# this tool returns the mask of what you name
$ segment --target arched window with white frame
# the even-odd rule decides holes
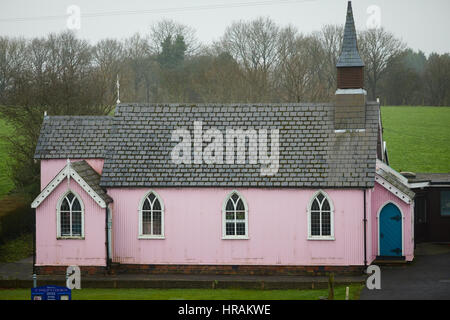
[[[164,238],[164,205],[161,199],[157,193],[152,190],[145,195],[141,201],[139,208],[139,238],[144,239],[152,239],[154,238],[159,239]]]
[[[57,238],[84,238],[84,207],[83,203],[80,198],[74,191],[69,191],[63,195],[58,202],[57,209]]]
[[[236,191],[232,191],[227,197],[224,202],[223,209],[222,217],[223,221],[223,232],[222,239],[248,239],[248,208],[245,200],[242,195]]]
[[[334,240],[334,210],[332,201],[326,193],[322,191],[318,191],[312,196],[308,209],[308,239],[313,240]]]

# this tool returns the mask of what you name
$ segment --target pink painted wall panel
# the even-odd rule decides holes
[[[64,168],[67,163],[67,159],[52,159],[48,160],[41,160],[41,190],[43,190],[54,177],[60,172],[62,168]],[[97,173],[101,174],[104,162],[104,159],[70,159],[71,162],[85,160]]]
[[[403,242],[404,250],[403,254],[407,261],[412,261],[414,257],[414,253],[413,220],[414,222],[413,216],[414,206],[407,204],[376,182],[375,181],[375,186],[372,190],[371,195],[372,199],[371,204],[371,209],[372,213],[371,218],[371,242],[372,240],[371,249],[371,258],[374,259],[376,255],[378,255],[378,240],[379,235],[378,226],[378,219],[377,215],[384,205],[390,202],[394,203],[401,211],[403,218],[402,222],[403,224]]]
[[[372,204],[371,206],[372,201],[372,197],[373,189],[367,189],[366,192],[366,220],[367,218],[366,225],[366,248],[367,252],[366,253],[367,264],[370,265],[374,259],[375,257],[372,250],[373,245],[372,244],[372,232],[373,228],[372,221]]]
[[[90,196],[72,179],[69,185],[65,179],[36,209],[36,265],[55,265],[104,266],[106,259],[105,234],[105,209],[100,208]],[[80,196],[83,203],[85,212],[84,220],[85,240],[63,239],[57,239],[57,215],[56,210],[59,199],[69,188]],[[44,170],[42,174],[47,174]]]
[[[108,194],[114,199],[113,222],[113,261],[122,263],[141,264],[239,264],[262,265],[363,265],[364,261],[363,244],[363,190],[325,190],[334,202],[335,240],[307,240],[308,229],[307,222],[307,207],[316,189],[237,189],[247,200],[249,212],[249,240],[222,240],[222,204],[231,189],[221,188],[159,188],[155,189],[165,204],[165,239],[138,239],[138,208],[141,198],[150,190],[135,188],[113,188],[108,190]]]

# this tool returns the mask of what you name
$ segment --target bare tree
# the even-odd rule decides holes
[[[96,44],[93,50],[93,62],[98,71],[98,77],[103,88],[103,92],[105,93],[104,102],[105,104],[114,105],[117,99],[116,86],[116,80],[122,69],[123,68],[124,52],[123,44],[117,40],[111,39],[105,39]]]
[[[365,64],[365,74],[368,82],[370,95],[371,99],[375,99],[377,95],[377,85],[385,73],[389,61],[399,55],[405,50],[406,46],[402,41],[398,39],[391,33],[381,28],[373,28],[375,29],[370,29],[360,32],[358,37],[359,41],[359,47],[362,58]]]
[[[343,37],[343,26],[337,25],[326,25],[318,32],[313,33],[313,36],[318,39],[323,49],[324,57],[323,79],[324,79],[327,88],[332,94],[336,88],[337,80],[336,64],[339,57],[342,45]]]
[[[232,57],[242,65],[246,75],[248,86],[251,91],[249,96],[252,101],[261,101],[270,97],[270,88],[269,84],[270,78],[270,74],[277,61],[277,56],[278,52],[277,48],[279,33],[279,28],[273,21],[268,18],[259,18],[249,22],[240,21],[234,23],[226,29],[225,33],[222,39],[222,44],[225,52],[230,53]]]
[[[0,37],[0,102],[6,103],[8,99],[8,92],[12,91],[13,87],[19,85],[18,78],[22,78],[26,76],[28,63],[26,54],[27,48],[27,40],[20,38],[14,38]]]
[[[28,46],[29,52],[30,65],[33,75],[36,79],[38,81],[42,80],[48,70],[48,64],[47,64],[49,57],[50,52],[49,48],[46,44],[46,38],[36,38],[30,41]]]
[[[148,72],[148,68],[150,57],[150,46],[147,40],[140,35],[137,33],[125,41],[125,52],[127,64],[131,68],[132,74],[134,93],[133,100],[138,101],[139,99],[139,90],[142,84],[145,79],[145,73]]]
[[[42,120],[44,109],[51,115],[90,114],[104,114],[110,112],[111,106],[104,105],[102,101],[103,93],[92,64],[92,47],[85,41],[78,39],[72,32],[65,32],[60,34],[52,34],[45,38],[28,41],[21,39],[0,39],[0,84],[1,88],[0,105],[0,115],[11,126],[14,133],[5,138],[8,142],[10,157],[12,159],[11,170],[16,188],[27,191],[36,192],[39,188],[39,166],[33,163],[33,155]]]
[[[50,67],[49,71],[56,73],[64,80],[71,80],[85,75],[90,71],[92,54],[92,49],[88,42],[85,40],[78,39],[73,32],[65,32],[58,34],[50,34],[46,42],[50,52],[49,67]]]
[[[334,94],[334,87],[331,93],[327,85],[327,80],[329,77],[326,70],[327,65],[326,58],[323,47],[319,40],[313,36],[309,36],[307,43],[308,57],[311,59],[309,64],[312,69],[312,75],[310,83],[310,87],[308,99],[307,101],[315,102],[319,102],[329,101],[331,94]]]
[[[292,27],[288,27],[280,33],[278,49],[279,62],[276,74],[280,88],[282,100],[286,101],[297,102],[303,101],[305,97],[309,82],[311,81],[311,66],[309,66],[309,60],[307,56],[307,49],[305,44],[306,40],[302,35],[298,35],[296,30]]]
[[[196,33],[194,29],[185,25],[181,24],[169,19],[164,19],[150,26],[150,31],[149,42],[151,53],[155,55],[161,53],[162,49],[162,45],[164,41],[168,38],[175,39],[179,36],[182,36],[186,45],[186,55],[191,56],[197,54],[201,47],[201,46],[196,36]]]

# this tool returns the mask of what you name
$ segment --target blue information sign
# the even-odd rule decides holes
[[[44,286],[33,288],[31,290],[31,300],[71,300],[71,290],[65,287],[49,285],[48,286]]]

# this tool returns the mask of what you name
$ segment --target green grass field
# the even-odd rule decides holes
[[[387,143],[387,147],[390,165],[397,171],[426,172],[437,172],[446,173],[450,172],[450,107],[382,107],[382,119],[384,130],[383,138]]]
[[[139,289],[83,289],[72,291],[72,299],[75,300],[317,300],[321,297],[328,297],[328,289],[320,290],[259,290],[237,289]],[[30,300],[30,289],[0,289],[0,300]],[[350,299],[355,300],[359,299],[359,295],[363,285],[358,284],[350,285]],[[345,286],[337,286],[335,289],[335,300],[345,300]]]

